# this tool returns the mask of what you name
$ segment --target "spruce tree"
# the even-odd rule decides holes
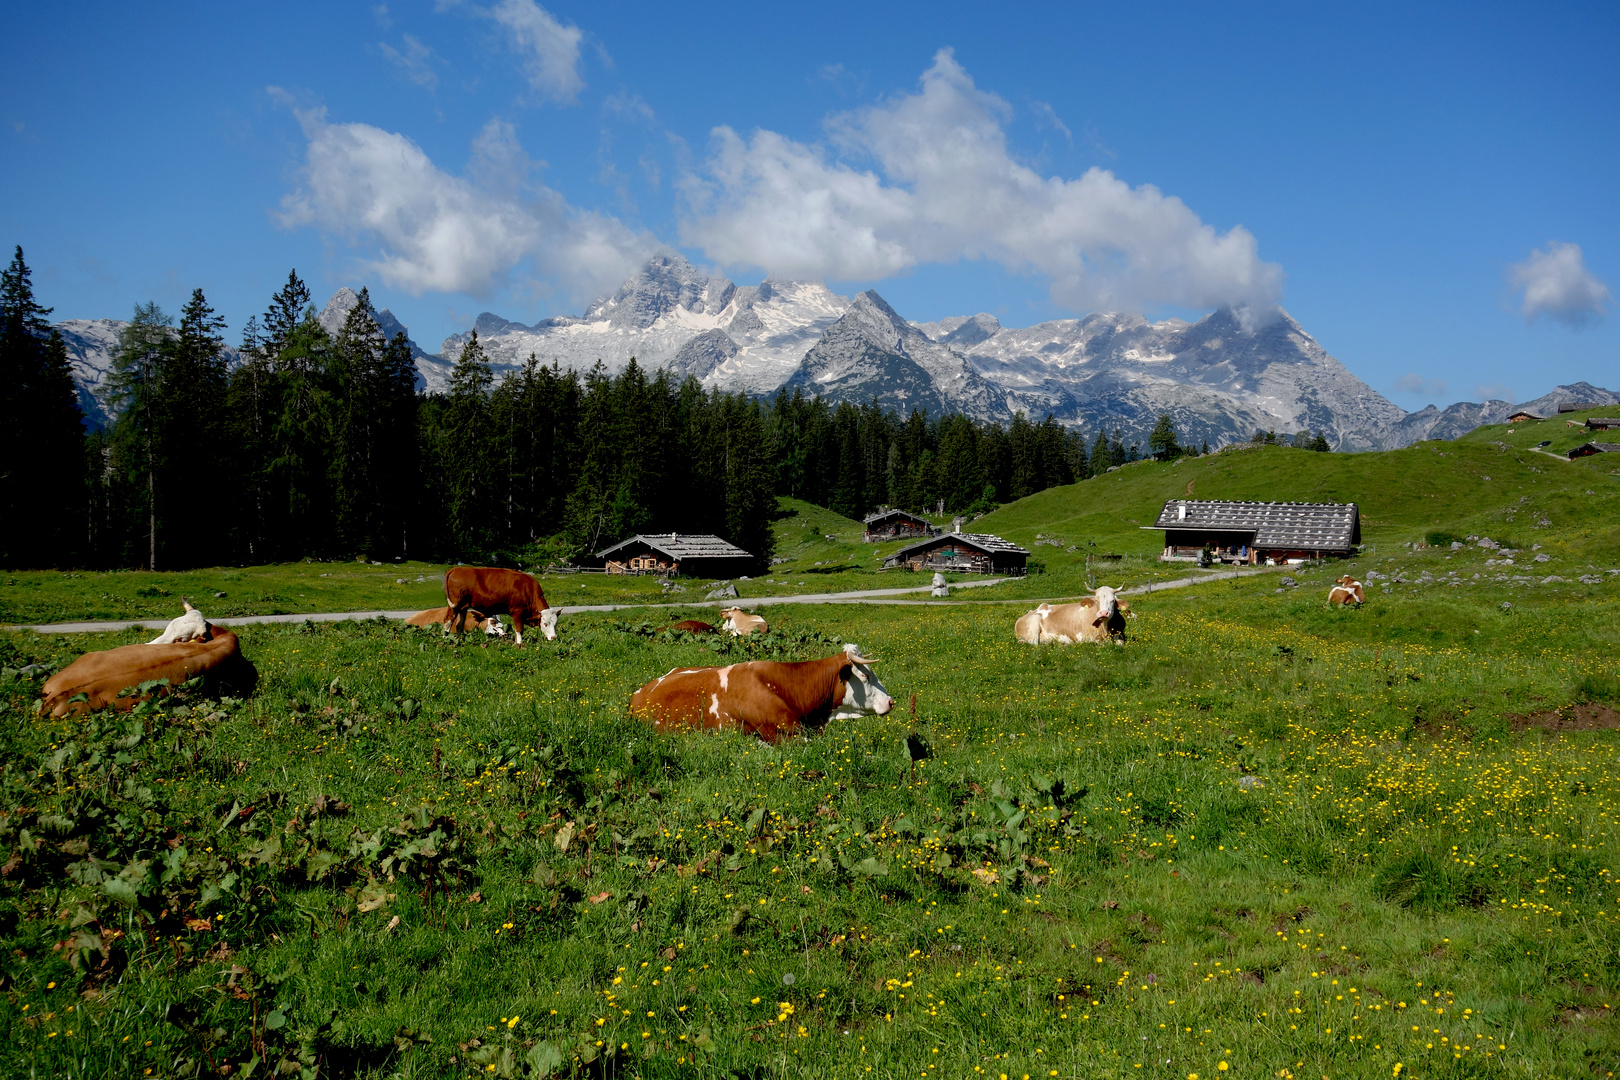
[[[1100,429],[1092,449],[1089,462],[1090,470],[1089,475],[1096,476],[1104,474],[1112,463],[1109,443],[1104,432]]]
[[[1165,461],[1181,456],[1183,451],[1179,443],[1173,419],[1169,413],[1162,413],[1149,436],[1149,445],[1151,454],[1155,459]]]
[[[493,466],[484,447],[489,434],[489,395],[493,382],[492,370],[475,329],[461,351],[452,372],[444,413],[442,442],[439,448],[445,463],[445,499],[451,543],[457,558],[482,557],[488,553],[492,536],[491,522],[494,510]]]
[[[136,306],[131,322],[121,331],[113,356],[113,369],[108,384],[108,403],[118,416],[111,431],[115,466],[123,481],[124,504],[138,523],[138,540],[130,549],[150,571],[159,569],[159,518],[168,490],[167,477],[172,417],[167,396],[172,391],[173,320],[153,302]]]
[[[0,518],[9,524],[0,533],[0,566],[68,566],[83,543],[86,502],[83,416],[75,390],[65,345],[47,321],[51,310],[37,303],[21,246],[17,246],[10,266],[0,273],[0,423]]]

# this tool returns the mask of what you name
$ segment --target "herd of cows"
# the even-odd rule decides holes
[[[747,661],[719,667],[676,668],[642,685],[630,698],[629,712],[659,730],[742,731],[772,743],[817,729],[832,720],[888,714],[894,702],[870,668],[876,662],[849,643],[831,657],[799,662]],[[85,654],[44,683],[41,709],[53,717],[107,707],[130,709],[143,697],[202,675],[219,692],[252,693],[258,672],[242,654],[236,634],[208,622],[186,599],[183,613],[152,641]],[[537,626],[548,641],[557,639],[557,610],[549,606],[537,580],[526,573],[499,568],[454,567],[444,575],[446,606],[417,613],[405,621],[417,626],[439,625],[457,634],[470,630],[503,636],[502,614],[511,620],[516,645],[522,646],[524,628]],[[1042,604],[1017,619],[1013,631],[1018,641],[1030,644],[1124,643],[1126,619],[1135,616],[1116,588],[1101,585],[1091,596],[1070,604]],[[769,631],[765,619],[733,607],[721,611],[722,626],[687,619],[669,628],[694,633],[728,632],[739,636]],[[1346,575],[1333,584],[1328,603],[1358,606],[1365,601],[1361,583]]]

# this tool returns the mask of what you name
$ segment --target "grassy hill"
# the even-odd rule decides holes
[[[1050,489],[1008,505],[972,523],[975,530],[996,533],[1030,548],[1052,567],[1082,562],[1091,550],[1151,555],[1162,549],[1163,533],[1139,528],[1153,522],[1165,500],[1173,498],[1355,502],[1360,506],[1364,542],[1379,547],[1425,541],[1431,532],[1508,538],[1523,548],[1537,542],[1554,543],[1571,553],[1620,549],[1620,464],[1601,455],[1572,463],[1533,451],[1535,433],[1521,429],[1505,439],[1495,437],[1506,428],[1485,428],[1458,442],[1423,442],[1401,450],[1355,454],[1320,453],[1275,446],[1240,444],[1211,455],[1168,463],[1145,461],[1066,487]],[[1060,538],[1064,546],[1034,545],[1042,538]]]

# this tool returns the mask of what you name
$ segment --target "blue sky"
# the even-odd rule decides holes
[[[489,0],[431,4],[395,0],[384,5],[12,5],[0,53],[11,91],[0,104],[0,242],[24,245],[40,298],[62,318],[122,317],[148,299],[174,312],[199,285],[237,333],[295,266],[321,301],[339,286],[367,284],[429,350],[485,309],[522,322],[578,310],[659,245],[751,284],[765,274],[824,278],[842,293],[873,287],[915,322],[988,310],[1010,326],[1116,307],[1194,318],[1226,302],[1260,311],[1278,302],[1356,374],[1406,408],[1491,394],[1521,401],[1576,378],[1620,387],[1620,338],[1609,290],[1620,287],[1619,9],[1613,6],[1215,5],[638,5]]]

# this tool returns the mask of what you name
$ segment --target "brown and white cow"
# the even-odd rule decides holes
[[[766,620],[762,617],[748,613],[737,607],[721,610],[720,614],[723,620],[723,627],[734,636],[745,636],[756,632],[762,634],[767,633],[769,628]]]
[[[1044,603],[1019,618],[1015,624],[1015,639],[1028,644],[1068,644],[1112,641],[1117,645],[1123,645],[1125,619],[1133,616],[1128,603],[1118,599],[1116,588],[1103,586],[1096,589],[1093,596],[1074,603],[1057,605]]]
[[[138,692],[126,695],[121,692],[152,680],[165,680],[168,685],[156,687],[153,692],[165,695],[172,686],[202,675],[211,689],[241,694],[252,693],[259,674],[241,653],[238,638],[231,631],[209,624],[207,639],[158,644],[140,643],[85,654],[46,681],[42,689],[42,710],[53,718],[95,710],[110,705],[121,710],[130,708],[145,696]],[[81,693],[87,696],[84,700],[71,701]]]
[[[450,569],[445,576],[445,595],[451,611],[450,629],[458,632],[463,628],[468,611],[475,609],[486,616],[506,614],[512,618],[516,645],[522,646],[524,625],[538,623],[546,640],[556,640],[557,610],[550,608],[536,579],[526,573],[502,568],[461,566]]]
[[[860,655],[858,647],[849,643],[841,653],[823,659],[798,662],[750,661],[717,668],[677,668],[637,689],[630,702],[630,713],[661,731],[690,730],[747,732],[770,744],[823,726],[832,719],[850,719],[869,714],[884,715],[892,710],[893,700],[869,668],[874,661]]]
[[[449,606],[425,610],[408,617],[403,621],[408,625],[420,627],[442,626],[448,633],[451,629],[454,612]],[[490,636],[504,636],[505,629],[497,616],[485,616],[482,612],[469,608],[464,621],[466,631],[482,632]]]
[[[1355,605],[1359,607],[1366,601],[1362,583],[1348,574],[1340,577],[1330,591],[1327,604]]]

